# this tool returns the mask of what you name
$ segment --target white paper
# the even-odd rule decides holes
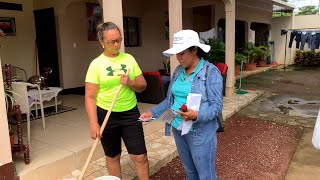
[[[195,111],[199,111],[201,99],[201,97],[203,95],[199,94],[189,93],[189,95],[187,97],[187,105],[188,109],[191,109]],[[187,120],[189,121],[184,121],[183,119],[182,124],[182,130],[181,135],[187,134],[190,130],[191,126],[192,128],[193,121]]]
[[[318,115],[314,129],[312,140],[312,144],[313,144],[315,148],[320,150],[320,108],[319,111]]]
[[[188,97],[187,98],[187,105],[188,109],[191,109],[195,111],[199,111],[200,107],[201,98],[202,96],[201,94],[189,93]]]
[[[170,124],[171,124],[171,123],[173,120],[174,119],[178,116],[178,114],[170,109],[168,109],[162,113],[157,119],[158,120],[163,121],[161,122],[166,122]]]

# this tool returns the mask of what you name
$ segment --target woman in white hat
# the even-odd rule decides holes
[[[171,81],[169,87],[166,99],[148,112],[141,114],[140,118],[147,119],[153,117],[159,117],[166,109],[171,109],[179,112],[179,114],[171,123],[174,136],[179,155],[185,170],[187,179],[193,180],[200,179],[212,180],[217,179],[216,173],[215,162],[217,143],[217,138],[216,131],[218,127],[217,119],[222,110],[222,86],[223,88],[222,78],[218,69],[212,64],[205,60],[206,56],[211,46],[200,43],[198,34],[192,30],[183,30],[174,34],[173,47],[163,52],[165,56],[169,57],[175,54],[180,64],[175,70]],[[200,94],[201,98],[199,110],[195,111],[191,106],[184,112],[180,111],[180,107],[184,104],[187,104],[187,97],[189,93]],[[181,131],[192,122],[191,128],[185,134]]]

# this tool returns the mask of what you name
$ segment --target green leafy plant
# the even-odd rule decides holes
[[[242,54],[237,52],[235,55],[235,65],[236,65],[240,66],[241,64],[242,61],[243,63],[244,64],[248,63],[248,57]]]
[[[247,55],[249,58],[249,62],[247,63],[255,63],[257,61],[263,60],[265,56],[265,46],[258,46],[258,47],[253,44],[254,43],[250,43],[252,42],[246,44],[244,50],[244,54],[248,54]]]
[[[170,58],[167,58],[166,60],[162,62],[163,64],[164,70],[165,68],[166,75],[169,75],[170,77]]]
[[[266,47],[261,45],[255,48],[256,54],[255,61],[264,61],[266,58],[265,59]]]
[[[294,62],[296,65],[307,66],[311,66],[316,67],[320,66],[320,52],[308,51],[304,51],[304,52],[297,50],[294,58]]]
[[[4,92],[5,98],[6,109],[8,112],[9,105],[10,103],[13,104],[15,100],[13,96],[13,94],[18,95],[18,96],[20,95],[10,89],[9,89],[7,85],[8,84],[4,83]],[[5,82],[6,82],[6,78],[7,79],[5,75],[3,75],[3,78],[4,82]],[[12,77],[12,81],[15,81],[16,77]]]
[[[206,44],[211,46],[211,48],[209,52],[209,56],[208,61],[214,64],[221,62],[221,63],[225,63],[225,47],[224,43],[220,42],[218,39],[214,38],[213,39],[203,40],[205,43]]]
[[[12,126],[9,124],[8,123],[9,134],[12,133]]]
[[[254,63],[255,58],[257,54],[256,53],[255,47],[256,48],[254,44],[250,42],[251,43],[248,43],[246,44],[243,52],[244,52],[244,54],[248,56],[248,63]]]

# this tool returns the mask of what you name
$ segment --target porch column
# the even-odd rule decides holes
[[[120,28],[121,32],[121,36],[124,37],[123,28],[123,17],[122,4],[122,0],[102,0],[103,14],[103,21],[106,22],[112,22],[114,23]],[[121,42],[121,47],[120,51],[124,52],[125,50],[124,41]]]
[[[169,16],[169,35],[170,47],[172,47],[173,43],[173,34],[181,30],[182,30],[182,0],[168,0]],[[179,64],[176,58],[176,56],[172,56],[170,57],[170,61],[171,77],[172,75],[174,70]]]
[[[8,171],[8,166],[9,168],[11,163],[12,164],[12,159],[10,143],[9,136],[8,124],[6,108],[5,101],[4,88],[3,83],[3,79],[2,70],[0,66],[0,113],[0,140],[1,144],[0,163],[0,172],[5,172],[5,170]],[[6,175],[13,174],[13,170],[12,168],[12,172],[8,172],[4,174]],[[12,177],[10,176],[6,177],[9,179]],[[0,65],[1,63],[1,58],[0,60]],[[0,178],[1,180],[2,178],[2,177]],[[13,168],[13,165],[11,165],[12,166]]]
[[[234,76],[235,62],[234,58],[235,52],[235,0],[224,0],[225,6],[226,17],[225,40],[225,53],[226,63],[228,66],[227,78],[226,87],[226,95],[228,96],[233,94],[235,90],[234,86],[235,82],[235,74]]]

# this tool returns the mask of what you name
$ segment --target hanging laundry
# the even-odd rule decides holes
[[[296,41],[296,48],[299,48],[300,47],[301,37],[301,31],[297,31],[293,30],[290,35],[289,46],[289,48],[292,48],[293,39],[294,40]]]
[[[310,34],[306,32],[302,32],[301,35],[301,43],[300,50],[303,51],[304,50],[304,46],[308,39],[309,35]]]
[[[292,46],[295,39],[296,44],[296,48],[302,50],[300,51],[304,51],[305,44],[307,43],[310,50],[313,51],[320,48],[320,30],[309,30],[303,31],[295,30],[288,30],[289,32],[291,31],[290,36],[288,48],[292,48]]]
[[[310,43],[311,51],[314,51],[315,50],[316,36],[316,32],[311,32],[310,35]]]
[[[320,47],[320,31],[318,31],[317,33],[316,31],[316,36],[315,49],[319,49]]]

